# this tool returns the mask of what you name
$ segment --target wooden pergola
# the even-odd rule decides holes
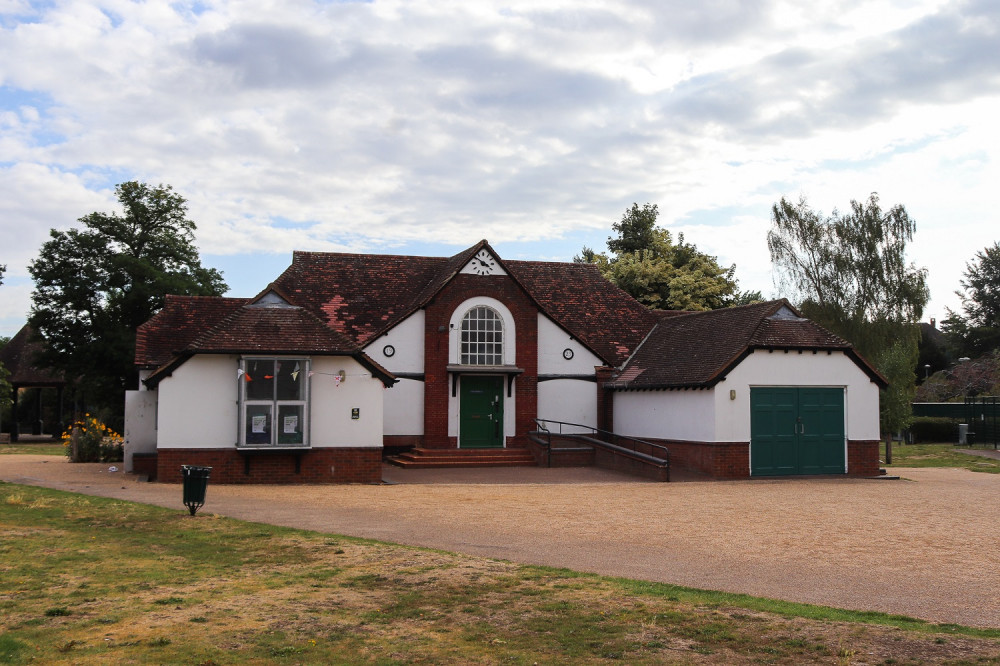
[[[43,344],[35,335],[30,326],[26,325],[0,350],[0,361],[10,374],[9,380],[13,395],[12,422],[9,427],[11,442],[17,442],[21,433],[17,418],[20,389],[34,389],[34,414],[30,426],[30,435],[43,435],[43,428],[41,408],[41,393],[43,389],[55,389],[58,393],[58,415],[59,423],[55,425],[57,429],[52,434],[57,435],[61,433],[64,420],[64,391],[66,382],[61,372],[35,366],[35,360]]]

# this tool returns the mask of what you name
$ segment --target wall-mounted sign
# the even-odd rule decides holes
[[[383,352],[384,356],[388,357],[392,357],[395,353],[395,348],[391,345],[384,345]]]
[[[574,357],[574,353],[572,349],[568,348],[567,348],[563,350],[563,355],[564,359],[569,360],[570,360]]]
[[[360,408],[352,408],[351,412],[351,416],[352,420],[358,420],[360,417]]]

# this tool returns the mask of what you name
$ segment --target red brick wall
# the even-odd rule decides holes
[[[220,449],[159,449],[157,457],[157,480],[166,483],[180,483],[182,479],[181,465],[212,466],[209,483],[234,484],[349,483],[381,483],[382,447],[359,448],[319,448],[302,451],[299,474],[295,472],[295,454],[270,452],[254,453],[240,452],[234,448]],[[246,461],[249,460],[249,474],[246,473]]]
[[[133,454],[133,473],[137,475],[146,475],[149,481],[156,480],[157,472],[157,454],[153,453],[146,453],[142,454]]]
[[[880,442],[876,440],[848,440],[848,474],[852,476],[878,476],[880,472]]]
[[[458,306],[467,299],[483,296],[495,299],[506,306],[514,319],[516,343],[516,364],[525,371],[514,379],[515,415],[515,431],[507,434],[507,446],[514,448],[527,446],[526,433],[534,428],[533,420],[537,413],[537,308],[519,286],[508,276],[482,276],[459,274],[438,294],[425,310],[425,361],[424,447],[429,448],[456,448],[456,437],[448,437],[448,406],[451,393],[451,380],[446,369],[449,359],[449,328],[453,314]]]
[[[614,408],[614,392],[604,387],[606,383],[611,381],[614,373],[614,369],[610,367],[604,366],[595,368],[596,383],[597,389],[597,400],[596,404],[597,414],[597,428],[609,432],[614,432],[614,422],[613,418]]]
[[[750,447],[748,442],[696,442],[649,439],[649,441],[667,446],[670,452],[671,469],[686,470],[721,479],[750,478]],[[848,476],[879,476],[879,441],[848,440]]]
[[[694,472],[721,479],[749,478],[749,442],[698,442],[650,439],[649,441],[665,445],[669,449],[671,469]]]

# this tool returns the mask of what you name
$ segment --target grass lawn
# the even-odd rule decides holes
[[[239,521],[206,514],[191,518],[187,512],[0,482],[0,663],[92,664],[125,663],[194,664],[370,664],[735,663],[843,663],[900,664],[934,662],[1000,664],[1000,631],[934,624],[900,616],[849,611],[586,574]]]
[[[956,451],[956,445],[952,443],[918,444],[907,445],[894,443],[892,449],[893,465],[886,465],[889,469],[896,467],[957,467],[979,472],[1000,473],[1000,460],[991,458],[960,453]]]
[[[23,443],[12,443],[4,442],[0,444],[0,455],[7,454],[24,454],[47,455],[65,455],[65,449],[61,442]]]

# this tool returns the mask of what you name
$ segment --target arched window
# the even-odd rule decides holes
[[[503,323],[497,312],[489,307],[480,305],[473,308],[467,312],[462,321],[461,328],[461,363],[465,365],[481,365],[496,366],[503,365]]]

